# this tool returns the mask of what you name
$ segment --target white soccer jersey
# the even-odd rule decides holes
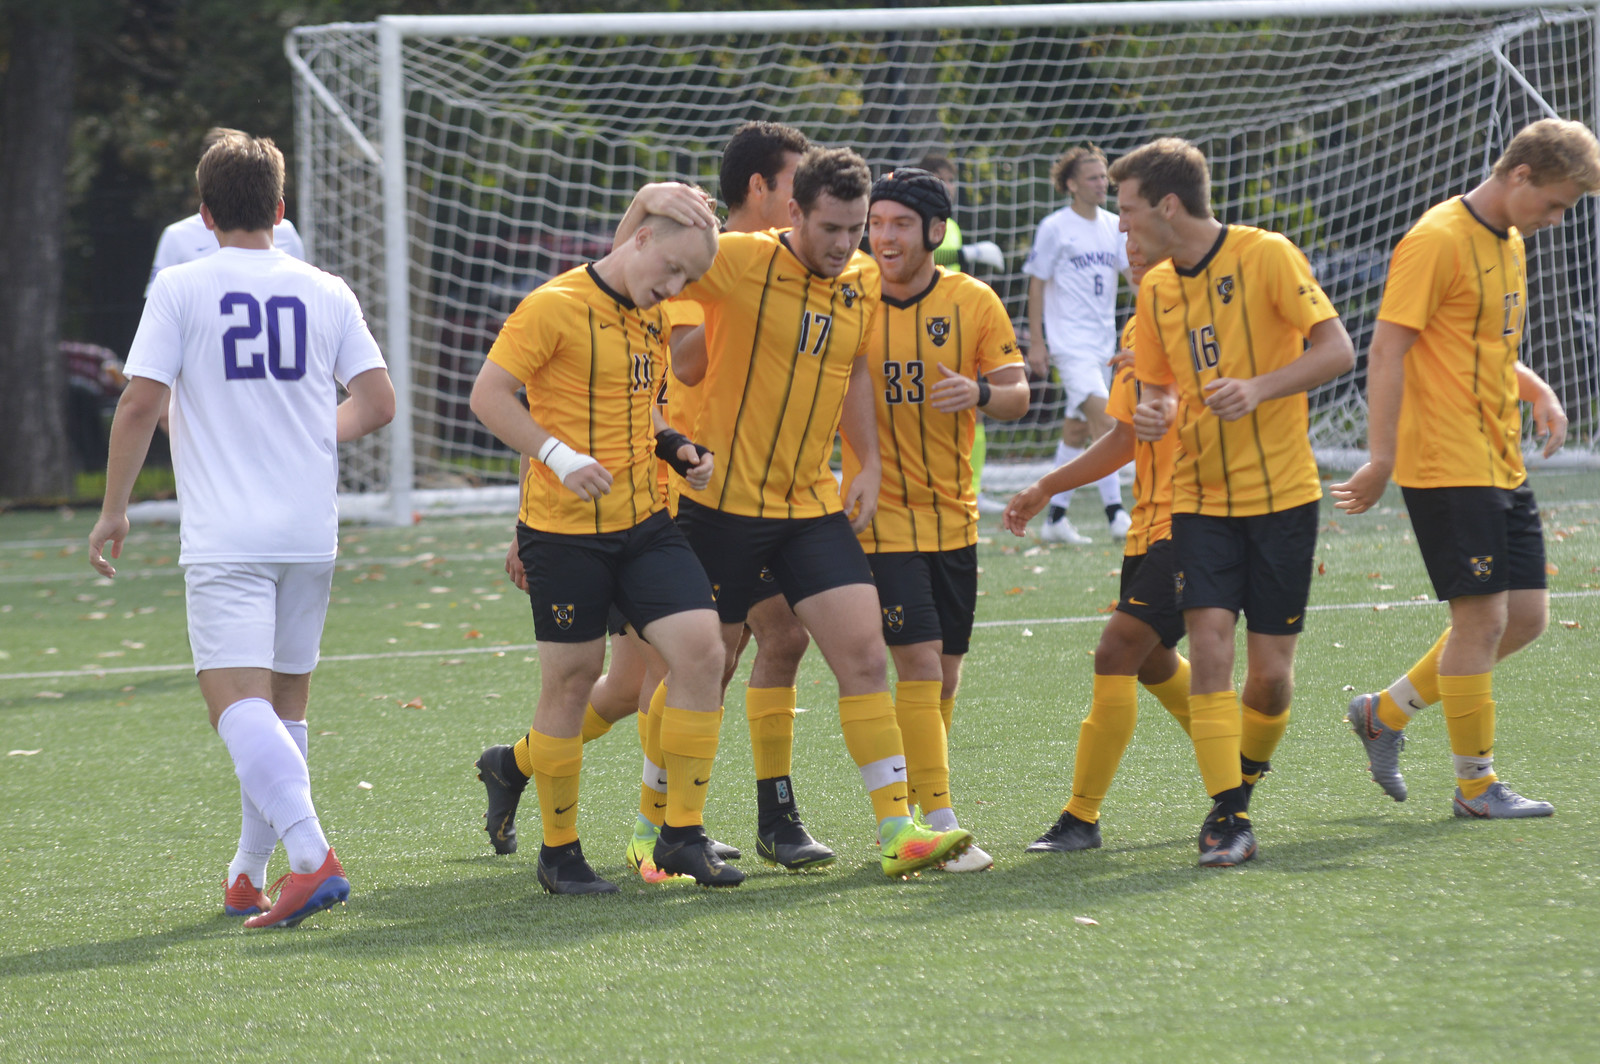
[[[163,269],[208,256],[220,249],[214,232],[207,228],[201,216],[198,212],[166,227],[159,240],[145,294],[148,299],[155,276]],[[306,260],[302,239],[289,219],[285,219],[273,229],[275,246],[297,259]]]
[[[180,563],[324,561],[335,557],[337,542],[337,386],[385,364],[354,295],[342,280],[275,250],[224,249],[206,258],[162,271],[155,280],[127,361],[126,372],[171,386],[170,427],[181,514]]]
[[[1104,365],[1115,352],[1117,340],[1115,313],[1118,275],[1127,272],[1126,235],[1118,231],[1118,216],[1098,207],[1094,219],[1085,219],[1068,205],[1043,219],[1023,268],[1025,273],[1046,282],[1044,316],[1047,345],[1053,358],[1091,356]]]

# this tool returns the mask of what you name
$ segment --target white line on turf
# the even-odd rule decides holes
[[[320,660],[321,664],[444,657],[476,656],[535,651],[538,644],[514,644],[500,646],[333,655],[323,655]],[[79,669],[0,674],[0,681],[29,680],[76,677],[97,677],[184,671],[192,670],[191,662],[159,665],[108,667],[85,666]],[[1108,615],[1098,614],[1088,616],[984,621],[975,623],[974,628],[1093,623],[1104,623]],[[1309,606],[1308,611],[1364,610],[1441,605],[1431,599],[1426,601],[1371,602]],[[1551,593],[1551,600],[1600,597],[1600,589]]]

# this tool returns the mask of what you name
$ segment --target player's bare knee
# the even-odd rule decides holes
[[[1087,422],[1074,418],[1063,422],[1062,440],[1067,446],[1081,448],[1087,445],[1090,439],[1090,431]]]

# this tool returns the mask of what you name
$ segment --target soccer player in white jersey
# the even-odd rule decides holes
[[[1098,148],[1088,146],[1068,149],[1051,169],[1056,190],[1071,196],[1069,204],[1043,219],[1023,268],[1029,279],[1029,366],[1036,376],[1044,378],[1053,362],[1065,393],[1065,420],[1054,460],[1059,468],[1114,426],[1105,409],[1109,394],[1109,364],[1118,347],[1115,314],[1118,275],[1129,272],[1124,235],[1119,230],[1117,216],[1104,209],[1109,187],[1106,157]],[[1067,517],[1073,490],[1054,495],[1041,536],[1048,541],[1087,544],[1091,540],[1077,531]],[[1112,541],[1120,541],[1130,529],[1131,519],[1123,504],[1116,472],[1097,481]]]
[[[355,296],[342,281],[274,249],[272,229],[283,213],[284,158],[271,141],[231,131],[205,152],[197,170],[202,215],[221,247],[215,255],[163,271],[154,283],[127,361],[128,382],[112,425],[105,500],[89,540],[90,563],[108,578],[128,532],[127,503],[159,416],[171,395],[173,455],[181,513],[180,562],[185,571],[189,632],[197,678],[212,724],[226,744],[240,782],[244,824],[225,885],[225,912],[248,916],[246,927],[290,926],[349,897],[350,885],[316,817],[306,763],[306,706],[329,596],[337,542],[337,442],[356,438],[387,424],[394,412],[394,390]],[[274,901],[262,889],[268,860],[281,839],[291,866]],[[338,402],[337,384],[348,389],[349,399]]]
[[[145,294],[149,298],[156,275],[166,268],[208,256],[218,251],[220,246],[216,234],[208,227],[201,214],[197,212],[167,226],[159,238]],[[297,259],[306,260],[306,255],[301,237],[291,221],[284,217],[273,228],[273,245]],[[215,144],[230,134],[242,134],[237,130],[213,126],[203,137],[201,151],[202,156]]]

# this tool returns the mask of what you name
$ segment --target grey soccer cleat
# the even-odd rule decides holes
[[[1399,755],[1405,745],[1404,732],[1388,726],[1378,715],[1379,696],[1375,694],[1361,694],[1352,699],[1348,706],[1346,719],[1364,746],[1368,759],[1371,778],[1396,802],[1405,801],[1409,792],[1399,769]]]
[[[1497,781],[1489,786],[1478,798],[1467,800],[1459,787],[1455,790],[1453,809],[1455,817],[1493,819],[1545,817],[1553,815],[1553,804],[1546,802],[1527,799],[1508,788],[1505,784]]]

